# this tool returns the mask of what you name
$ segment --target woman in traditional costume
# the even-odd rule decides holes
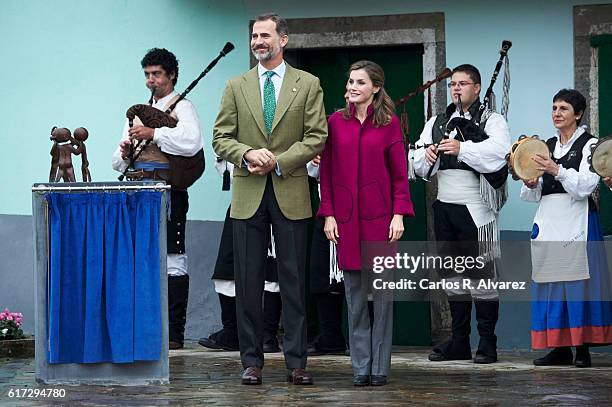
[[[532,312],[532,349],[553,349],[546,355],[533,361],[536,366],[573,364],[577,367],[591,367],[590,345],[612,344],[612,308],[610,282],[598,212],[591,195],[598,185],[599,176],[589,170],[588,158],[591,146],[597,141],[580,123],[586,108],[586,99],[576,90],[562,89],[553,98],[552,121],[558,132],[546,142],[552,157],[536,154],[533,159],[544,173],[542,177],[524,181],[521,191],[521,199],[540,203],[536,213],[531,236],[533,293]],[[571,347],[577,348],[575,360]]]

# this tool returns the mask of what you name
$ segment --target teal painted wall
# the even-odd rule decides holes
[[[138,0],[122,1],[3,1],[0,11],[0,56],[0,77],[4,78],[1,106],[5,118],[0,121],[0,139],[3,150],[0,173],[4,175],[0,189],[0,214],[31,214],[31,185],[35,182],[47,182],[50,164],[50,129],[54,125],[71,129],[84,125],[91,133],[87,145],[92,176],[95,181],[116,180],[118,174],[110,168],[110,158],[119,141],[126,109],[133,104],[147,102],[149,94],[145,87],[140,61],[148,49],[156,46],[168,48],[178,56],[180,69],[177,90],[183,91],[219,52],[227,40],[236,44],[236,50],[225,58],[198,85],[189,96],[196,106],[202,123],[208,168],[204,176],[192,190],[190,219],[222,219],[229,203],[229,193],[221,193],[221,180],[214,170],[211,143],[212,124],[217,112],[225,80],[248,67],[248,21],[243,3],[239,1]],[[80,167],[80,157],[72,161]]]
[[[565,0],[538,2],[521,0],[509,2],[471,1],[368,1],[334,2],[315,0],[300,3],[284,1],[192,1],[182,0],[81,2],[70,0],[49,2],[35,0],[27,2],[4,1],[0,15],[0,53],[3,57],[0,72],[5,84],[1,103],[0,140],[5,152],[0,163],[0,172],[5,175],[0,191],[0,214],[30,214],[30,185],[47,179],[50,160],[49,130],[54,125],[71,128],[85,125],[91,132],[87,143],[93,180],[116,180],[116,174],[110,169],[110,157],[119,139],[125,109],[148,98],[138,61],[149,47],[162,46],[176,53],[181,67],[178,90],[183,90],[218,52],[226,41],[233,41],[238,48],[219,64],[190,95],[200,114],[209,166],[204,177],[191,191],[190,219],[222,220],[229,200],[229,194],[221,192],[219,178],[212,167],[211,131],[225,80],[249,68],[248,21],[259,13],[274,10],[290,18],[437,12],[446,14],[446,45],[447,65],[451,67],[468,61],[481,69],[484,82],[488,85],[502,39],[510,39],[514,45],[510,52],[511,78],[511,99],[509,121],[513,139],[524,133],[549,137],[553,132],[550,117],[551,97],[559,88],[573,86],[573,52],[572,21],[573,5],[598,2]],[[520,184],[511,182],[510,199],[501,216],[502,230],[529,230],[536,205],[522,203],[518,197]],[[501,88],[501,77],[496,87],[499,95]]]

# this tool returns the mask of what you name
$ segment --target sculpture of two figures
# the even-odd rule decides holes
[[[75,182],[76,180],[72,163],[72,154],[77,155],[81,155],[82,161],[81,169],[83,182],[91,182],[91,176],[88,168],[89,164],[86,149],[84,142],[88,137],[88,132],[85,128],[81,127],[74,130],[74,138],[71,134],[70,130],[63,128],[53,127],[51,131],[51,135],[50,139],[54,142],[50,153],[52,157],[50,174],[49,175],[49,182],[59,182],[61,178],[66,182]]]

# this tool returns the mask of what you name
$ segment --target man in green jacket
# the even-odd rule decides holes
[[[214,128],[213,147],[217,155],[235,164],[233,176],[233,191],[230,217],[234,219],[233,234],[239,345],[243,367],[242,384],[261,384],[263,363],[263,335],[262,296],[264,285],[264,274],[271,224],[274,232],[283,312],[282,321],[285,333],[283,347],[288,374],[287,379],[295,384],[312,384],[312,377],[305,371],[307,353],[305,294],[305,273],[307,238],[307,219],[312,217],[306,164],[323,150],[327,134],[327,125],[323,102],[323,93],[317,77],[292,67],[283,60],[283,50],[288,41],[287,22],[276,13],[258,16],[252,28],[251,43],[252,52],[259,64],[246,73],[229,80],[226,86]]]

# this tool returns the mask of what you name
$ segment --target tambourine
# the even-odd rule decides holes
[[[543,175],[544,171],[537,169],[539,165],[531,158],[536,154],[546,156],[550,156],[550,152],[546,143],[536,135],[530,137],[522,134],[517,141],[512,145],[510,153],[505,156],[511,173],[514,180],[528,180],[537,178]]]
[[[602,177],[612,177],[612,136],[608,136],[608,137],[601,139],[595,144],[591,146],[591,154],[588,158],[589,167],[591,171]]]

